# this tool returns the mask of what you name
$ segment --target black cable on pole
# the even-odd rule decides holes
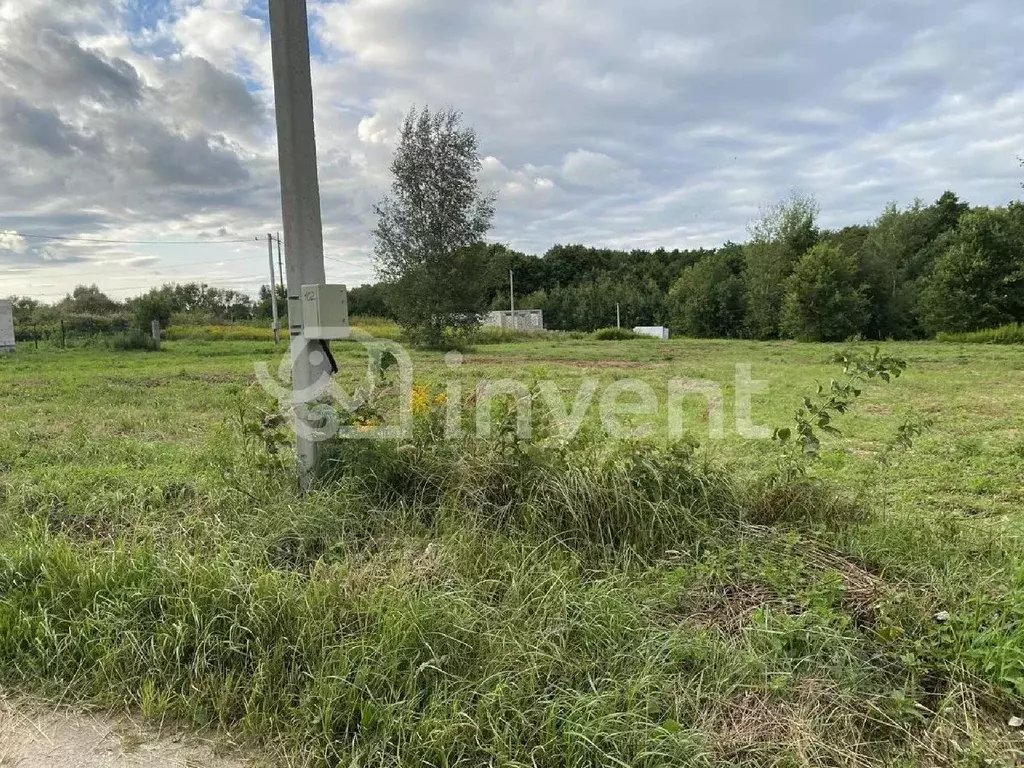
[[[339,368],[330,348],[329,343],[325,340],[320,340],[320,345],[330,364],[332,375],[339,373]]]

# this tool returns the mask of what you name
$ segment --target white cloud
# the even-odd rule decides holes
[[[393,145],[397,140],[401,120],[401,116],[398,112],[389,116],[378,114],[371,115],[360,120],[358,127],[358,137],[363,143]]]
[[[612,186],[635,180],[638,176],[637,172],[628,168],[622,163],[602,153],[579,149],[570,153],[566,156],[561,169],[561,174],[568,182],[583,187],[608,190]]]
[[[0,231],[0,250],[9,251],[16,253],[23,253],[26,248],[26,240],[16,232],[12,231]]]
[[[780,0],[768,6],[741,0],[638,0],[627,5],[618,0],[310,0],[318,147],[327,251],[348,263],[328,262],[328,276],[354,285],[373,276],[368,261],[373,204],[387,190],[389,161],[402,116],[412,105],[460,108],[481,139],[484,184],[500,193],[494,238],[535,253],[565,241],[632,247],[700,246],[742,237],[760,202],[782,197],[795,187],[818,196],[827,226],[865,221],[890,200],[934,199],[948,186],[976,204],[998,204],[1018,195],[1024,134],[1024,66],[1016,52],[1024,23],[1015,0],[865,0],[849,11],[818,0]],[[106,0],[0,2],[0,179],[0,230],[143,240],[229,239],[278,230],[280,217],[269,39],[263,0],[173,0],[151,4]],[[130,294],[140,281],[206,275],[255,289],[266,252],[244,244],[159,248],[29,240],[4,252],[0,278],[15,291],[39,290],[41,273],[61,292],[86,276]],[[202,257],[222,267],[193,266]]]

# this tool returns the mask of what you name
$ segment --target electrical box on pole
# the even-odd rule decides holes
[[[338,340],[349,339],[350,333],[346,287],[342,285],[319,284],[302,286],[301,294],[302,298],[303,335],[307,340]]]

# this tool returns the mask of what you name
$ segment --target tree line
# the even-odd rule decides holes
[[[873,223],[829,230],[818,225],[818,208],[810,198],[797,196],[771,207],[750,229],[749,240],[712,249],[632,251],[557,245],[538,258],[496,245],[476,245],[487,309],[509,309],[508,271],[514,272],[517,309],[543,309],[548,329],[590,331],[615,325],[617,306],[624,326],[665,325],[678,335],[700,337],[834,341],[856,336],[879,339],[929,339],[939,332],[976,330],[1024,320],[1024,204],[1015,202],[1001,208],[971,207],[949,191],[932,203],[916,202],[906,208],[889,205]],[[353,306],[372,302],[372,313],[396,316],[388,307],[386,282],[353,290]]]
[[[831,230],[819,227],[817,208],[809,198],[795,197],[773,207],[753,227],[745,243],[727,243],[716,249],[627,251],[558,244],[538,258],[498,244],[477,244],[461,249],[462,266],[451,274],[474,278],[435,284],[431,291],[408,282],[424,298],[419,312],[432,317],[432,298],[447,290],[446,310],[467,317],[475,312],[509,309],[508,270],[514,272],[518,309],[543,309],[548,329],[590,331],[615,325],[617,305],[624,326],[665,325],[678,335],[701,337],[835,341],[857,335],[874,339],[918,339],[944,332],[972,331],[1024,320],[1024,204],[1017,202],[1001,207],[971,207],[949,191],[931,204],[917,202],[906,208],[890,206],[872,223]],[[112,317],[145,329],[150,321],[206,323],[270,320],[270,287],[264,286],[257,297],[196,283],[164,285],[121,303],[107,296],[96,286],[80,286],[54,305],[14,297],[16,322],[25,326],[68,318],[100,328]],[[390,284],[384,282],[352,288],[348,304],[353,315],[403,318],[394,308]],[[285,291],[279,288],[278,303],[282,319],[288,314]]]
[[[932,204],[919,201],[904,209],[890,204],[873,223],[830,230],[819,226],[819,209],[813,198],[797,195],[770,207],[750,227],[748,240],[712,249],[629,251],[558,245],[539,258],[483,242],[494,213],[495,198],[479,188],[478,137],[455,110],[412,110],[403,124],[391,168],[393,180],[390,194],[379,204],[374,256],[380,283],[353,291],[353,306],[372,299],[375,311],[395,318],[412,338],[435,344],[472,326],[486,309],[509,309],[508,275],[511,270],[520,293],[517,308],[544,310],[547,328],[571,331],[589,331],[614,325],[618,315],[625,325],[666,325],[677,334],[701,337],[835,341],[855,336],[902,339],[925,338],[940,332],[973,330],[1024,320],[1024,205],[1015,202],[1000,208],[972,207],[948,191]]]
[[[57,302],[47,304],[28,297],[10,296],[16,327],[27,330],[33,327],[56,325],[63,321],[68,330],[86,333],[122,332],[133,329],[148,330],[151,322],[157,319],[165,328],[175,323],[215,324],[269,319],[272,315],[271,289],[263,285],[255,299],[247,293],[210,286],[204,283],[191,282],[182,284],[173,283],[153,288],[141,295],[120,301],[109,296],[96,285],[80,285]],[[287,299],[285,290],[279,286],[277,299],[280,317],[287,317]]]

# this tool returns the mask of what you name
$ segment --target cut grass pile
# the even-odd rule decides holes
[[[969,332],[956,333],[952,332],[939,333],[935,339],[940,342],[951,343],[996,344],[1024,344],[1024,324],[1014,323],[995,328]]]
[[[886,508],[832,479],[780,485],[747,468],[744,447],[708,453],[655,440],[639,443],[519,444],[500,430],[492,441],[437,441],[421,430],[407,445],[348,441],[332,446],[329,475],[310,496],[297,494],[287,456],[266,454],[262,438],[243,426],[260,423],[256,395],[237,389],[251,358],[268,355],[274,346],[168,346],[164,355],[135,357],[124,374],[163,384],[121,389],[103,375],[121,360],[112,353],[25,355],[3,362],[1,395],[10,417],[0,428],[0,679],[8,687],[232,730],[291,765],[585,766],[984,765],[986,760],[1013,760],[1020,736],[1005,724],[1024,702],[1020,673],[1024,649],[1024,573],[1018,529],[960,517]],[[905,466],[896,465],[886,482],[902,482]],[[62,415],[80,397],[77,421]],[[547,340],[532,356],[555,356]],[[958,458],[979,466],[983,451]],[[892,388],[920,386],[910,375]],[[780,414],[796,404],[782,397]]]

